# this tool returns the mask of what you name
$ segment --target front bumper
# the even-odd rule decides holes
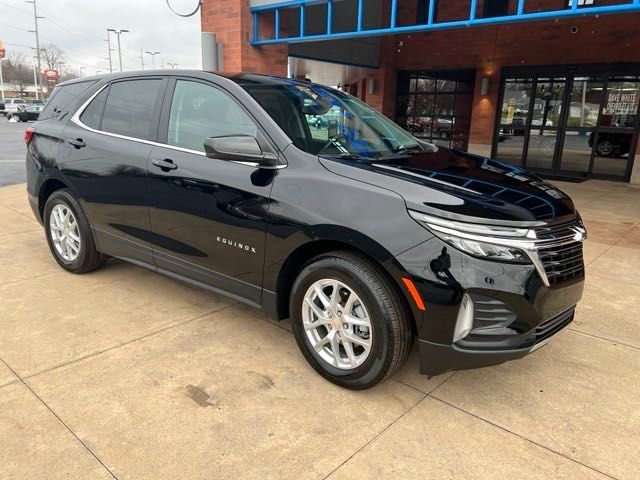
[[[573,320],[576,305],[582,297],[584,282],[584,273],[569,280],[546,286],[533,264],[510,264],[474,258],[451,247],[435,237],[395,258],[415,284],[426,306],[421,318],[416,318],[421,373],[431,376],[454,370],[489,366],[520,358],[537,349]],[[456,329],[465,298],[472,300],[470,327],[461,334]]]
[[[574,320],[575,308],[571,309],[549,320],[528,334],[521,337],[522,343],[519,348],[503,349],[486,348],[474,349],[464,348],[454,344],[439,344],[424,340],[418,340],[420,362],[419,363],[420,373],[432,376],[454,370],[460,370],[477,368],[494,365],[521,358],[543,346],[557,333],[564,329]]]

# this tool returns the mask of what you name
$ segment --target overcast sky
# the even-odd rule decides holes
[[[97,70],[108,71],[106,28],[127,29],[131,32],[121,35],[123,70],[140,70],[140,49],[162,52],[155,57],[157,68],[168,62],[178,63],[180,68],[200,68],[200,12],[189,18],[178,17],[168,9],[164,0],[37,0],[38,15],[46,17],[39,20],[40,47],[53,43],[65,51],[68,64],[77,72],[82,65],[85,75],[95,74]],[[0,38],[4,43],[8,56],[13,51],[20,51],[32,55],[30,47],[35,46],[35,35],[26,30],[33,30],[33,6],[22,0],[0,0]],[[180,12],[192,11],[198,0],[170,0],[173,7]],[[118,71],[118,60],[116,39],[112,32],[111,37],[113,65],[114,71]],[[151,56],[144,54],[145,67],[151,68]]]

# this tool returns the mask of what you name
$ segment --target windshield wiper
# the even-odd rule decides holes
[[[393,153],[406,153],[413,154],[418,153],[423,151],[423,149],[417,144],[413,144],[409,145],[400,145],[392,150]]]
[[[356,160],[365,161],[369,162],[379,160],[376,158],[355,154],[353,153],[337,153],[333,154],[329,153],[321,153],[317,155],[321,157],[337,158],[351,160]]]

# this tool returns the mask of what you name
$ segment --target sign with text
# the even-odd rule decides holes
[[[45,69],[47,70],[44,70],[44,75],[46,79],[50,81],[54,81],[58,79],[59,77],[59,72],[56,70]]]

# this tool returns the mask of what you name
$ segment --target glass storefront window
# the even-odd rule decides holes
[[[406,93],[398,97],[396,120],[415,136],[432,143],[464,150],[467,146],[472,101],[473,83],[474,76],[472,71],[458,71],[454,72],[409,72],[401,74],[399,80],[398,90]]]
[[[533,82],[531,78],[509,80],[505,82],[503,100],[500,113],[500,121],[496,153],[496,157],[501,160],[520,166],[522,165],[525,133],[525,126],[527,122],[531,101]]]
[[[510,82],[505,82],[503,103],[501,110],[501,119],[500,124],[507,126],[513,124],[515,120],[519,120],[515,123],[524,123],[529,111],[532,85],[532,79]]]
[[[603,83],[600,79],[587,77],[576,77],[573,81],[573,88],[570,94],[569,115],[568,113],[567,127],[572,128],[591,128],[596,126],[603,95]]]
[[[494,151],[497,158],[547,174],[583,177],[627,178],[631,169],[635,147],[634,141],[640,128],[640,75],[609,75],[604,68],[590,66],[583,69],[589,71],[589,75],[522,75],[504,76],[502,87],[502,102],[498,114],[499,123],[494,142]]]

